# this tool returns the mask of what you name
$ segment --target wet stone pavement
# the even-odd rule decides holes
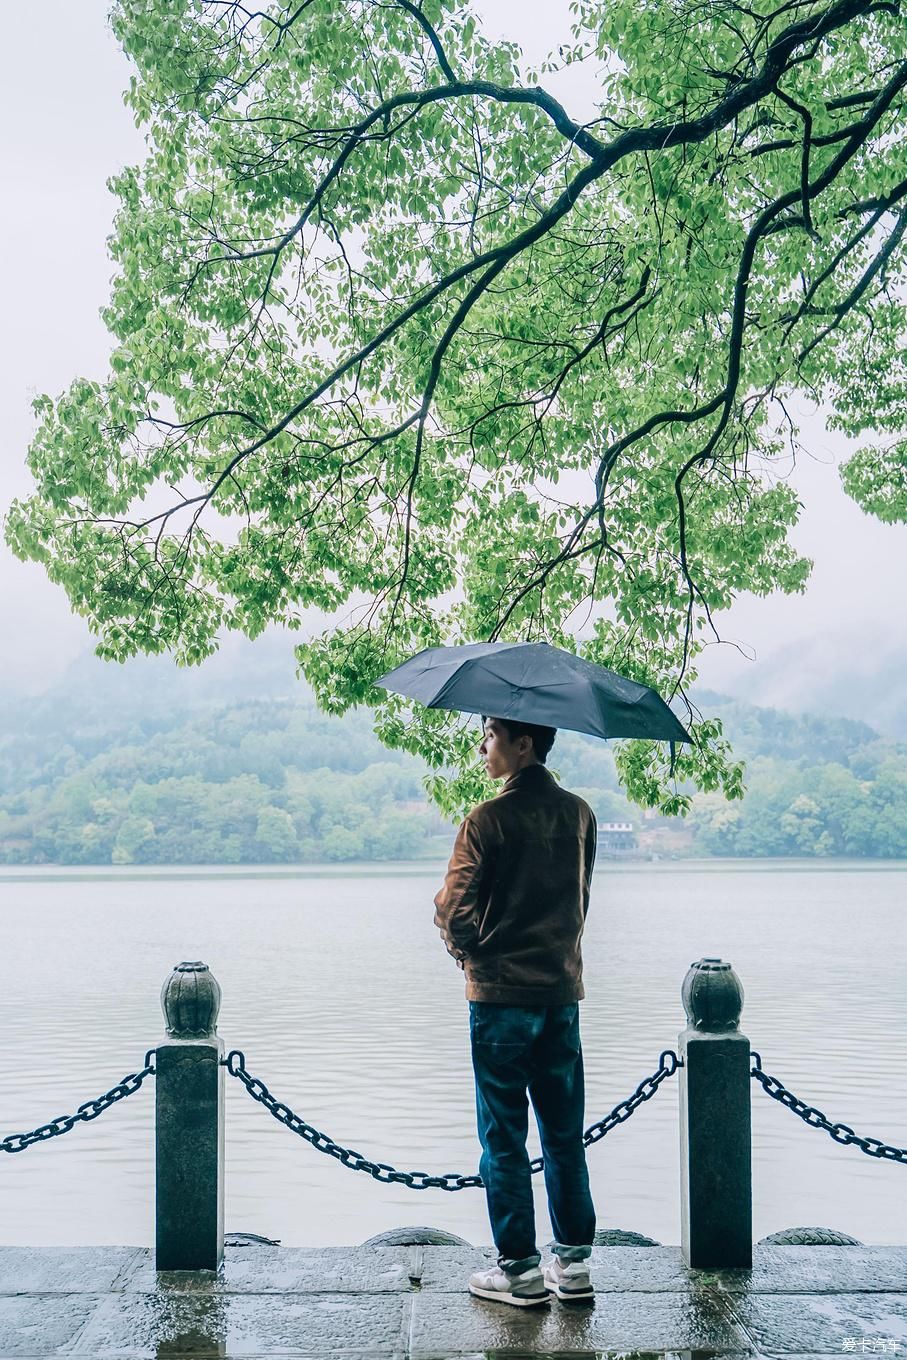
[[[221,1273],[155,1273],[150,1249],[125,1247],[38,1249],[0,1246],[0,1360],[72,1355],[100,1360],[185,1360],[281,1358],[285,1360],[391,1360],[477,1360],[495,1357],[676,1357],[683,1360],[760,1356],[839,1357],[849,1354],[897,1355],[907,1360],[907,1247],[756,1247],[753,1270],[689,1271],[677,1247],[596,1247],[592,1260],[595,1305],[561,1304],[526,1311],[472,1298],[465,1290],[469,1273],[495,1258],[492,1249],[430,1246],[297,1249],[254,1244],[228,1247]]]

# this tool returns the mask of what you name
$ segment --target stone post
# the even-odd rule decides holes
[[[177,964],[163,985],[161,998],[169,1041],[156,1046],[156,1270],[217,1270],[223,1261],[224,1233],[224,1092],[223,1041],[215,1032],[222,991],[205,963],[185,962]]]
[[[705,957],[691,965],[682,985],[682,998],[689,1026],[679,1035],[679,1052],[684,1065],[680,1069],[681,1225],[683,1261],[691,1268],[752,1268],[752,1223],[750,1043],[737,1027],[743,1004],[743,989],[729,962]]]

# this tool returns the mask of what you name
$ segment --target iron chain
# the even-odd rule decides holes
[[[483,1187],[481,1177],[451,1172],[435,1175],[422,1171],[401,1171],[386,1163],[373,1162],[355,1149],[345,1148],[307,1122],[272,1095],[264,1083],[246,1070],[243,1051],[233,1049],[222,1062],[231,1074],[239,1079],[253,1098],[264,1105],[276,1119],[316,1148],[354,1170],[365,1172],[384,1184],[402,1184],[414,1189],[438,1188],[449,1191]],[[907,1164],[907,1149],[886,1144],[874,1137],[861,1137],[845,1123],[832,1123],[821,1110],[804,1102],[786,1088],[779,1079],[763,1071],[760,1053],[751,1051],[751,1075],[771,1097],[788,1107],[811,1127],[823,1129],[840,1145],[857,1145],[866,1155]],[[0,1140],[0,1150],[11,1154],[69,1132],[78,1123],[95,1119],[115,1103],[138,1091],[148,1076],[154,1075],[153,1048],[146,1053],[142,1071],[127,1075],[105,1094],[82,1104],[74,1114],[60,1116],[30,1132],[8,1135]],[[661,1052],[658,1070],[639,1084],[633,1094],[614,1107],[605,1117],[590,1126],[583,1135],[584,1146],[591,1146],[632,1115],[641,1104],[654,1096],[662,1082],[684,1064],[671,1049]],[[532,1174],[543,1169],[543,1159],[539,1157],[530,1162]]]
[[[0,1140],[0,1150],[9,1153],[20,1152],[35,1143],[49,1140],[68,1132],[79,1122],[95,1119],[112,1105],[139,1090],[144,1080],[155,1072],[152,1060],[155,1050],[151,1049],[145,1054],[144,1067],[140,1072],[129,1074],[106,1093],[81,1105],[75,1114],[60,1116],[30,1132],[9,1135]]]
[[[358,1151],[342,1147],[327,1135],[320,1132],[272,1095],[264,1083],[246,1070],[243,1051],[233,1050],[221,1061],[232,1075],[240,1080],[253,1099],[263,1104],[275,1118],[318,1150],[337,1159],[352,1170],[365,1172],[381,1183],[402,1184],[417,1190],[436,1188],[451,1192],[467,1188],[481,1188],[484,1184],[480,1176],[449,1172],[436,1176],[424,1171],[401,1171],[388,1164],[371,1161]],[[652,1098],[663,1080],[674,1073],[683,1063],[672,1050],[664,1050],[660,1056],[658,1070],[639,1085],[631,1096],[617,1105],[609,1114],[586,1130],[583,1137],[584,1145],[588,1146],[598,1141],[618,1124],[628,1119],[640,1104]],[[540,1156],[531,1162],[531,1170],[534,1174],[543,1168],[543,1160]]]
[[[907,1149],[884,1144],[880,1139],[869,1137],[863,1138],[856,1134],[847,1124],[830,1122],[823,1112],[801,1100],[786,1088],[780,1080],[763,1071],[761,1057],[757,1052],[751,1051],[752,1065],[750,1075],[761,1084],[767,1094],[788,1107],[811,1127],[823,1129],[841,1145],[854,1144],[869,1156],[907,1163]]]

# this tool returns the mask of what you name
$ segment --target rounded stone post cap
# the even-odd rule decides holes
[[[200,961],[186,961],[177,964],[162,986],[161,999],[168,1037],[179,1039],[215,1038],[217,1019],[222,995],[220,987],[207,965]]]
[[[716,1032],[737,1030],[744,998],[743,988],[730,963],[714,957],[705,957],[692,963],[682,985],[682,1000],[689,1025],[699,1030]]]

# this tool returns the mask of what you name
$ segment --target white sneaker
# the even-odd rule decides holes
[[[510,1274],[498,1265],[489,1269],[474,1273],[469,1280],[469,1292],[477,1297],[503,1302],[522,1307],[530,1307],[548,1304],[550,1299],[541,1270],[537,1265],[517,1274]]]
[[[559,1299],[570,1301],[587,1301],[594,1298],[594,1289],[591,1283],[587,1260],[575,1261],[563,1265],[556,1255],[543,1268],[543,1277],[546,1288]]]

